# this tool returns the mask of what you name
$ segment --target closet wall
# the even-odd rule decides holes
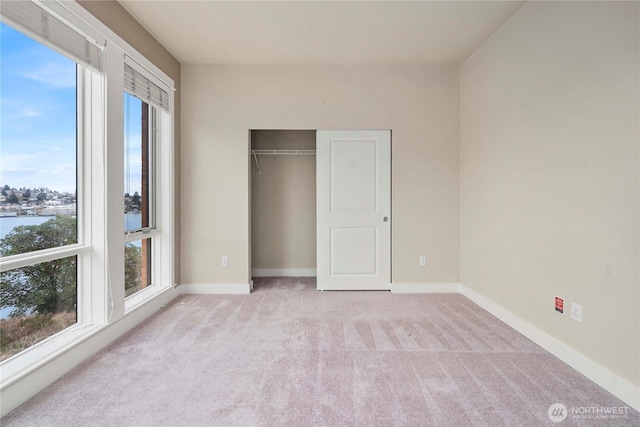
[[[332,66],[206,65],[182,64],[182,79],[181,198],[183,206],[192,207],[181,211],[181,285],[196,285],[202,290],[230,284],[246,291],[250,278],[251,191],[249,152],[249,129],[392,129],[392,281],[397,284],[444,283],[459,283],[459,171],[459,65],[373,66]],[[426,268],[419,265],[419,255],[427,255],[428,264]],[[220,265],[221,256],[228,256],[229,266]]]
[[[315,276],[316,259],[316,177],[315,156],[303,155],[258,155],[260,174],[252,158],[251,183],[251,258],[253,276]],[[251,150],[315,150],[316,138],[316,130],[252,130],[251,135]]]

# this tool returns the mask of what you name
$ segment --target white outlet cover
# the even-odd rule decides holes
[[[582,314],[582,306],[576,303],[572,302],[571,307],[571,318],[576,321],[581,322]]]

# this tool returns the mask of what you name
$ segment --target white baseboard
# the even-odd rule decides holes
[[[292,269],[261,269],[257,268],[252,270],[252,276],[255,277],[317,277],[317,269],[300,269],[296,268]]]
[[[400,294],[413,293],[459,293],[460,284],[456,283],[391,283],[391,292]]]
[[[156,296],[151,300],[133,309],[120,319],[96,330],[75,342],[26,369],[19,377],[2,384],[0,416],[3,416],[23,403],[78,365],[104,348],[149,317],[155,313],[179,295],[175,288],[171,287]]]
[[[528,322],[491,300],[464,285],[460,285],[460,293],[488,312],[496,317],[556,357],[572,367],[598,385],[623,401],[636,410],[640,411],[640,389],[596,362]]]
[[[251,288],[251,283],[243,284],[230,284],[212,283],[210,284],[186,284],[180,285],[176,288],[179,293],[184,294],[250,294]]]

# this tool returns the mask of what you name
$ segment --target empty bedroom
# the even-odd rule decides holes
[[[0,187],[0,398],[2,426],[335,426],[640,425],[640,2],[634,1],[2,1],[0,5]]]

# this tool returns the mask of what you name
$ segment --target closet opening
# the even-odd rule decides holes
[[[250,260],[251,274],[254,284],[267,282],[294,286],[301,281],[315,287],[316,265],[316,130],[250,130],[250,172],[251,178],[250,201],[251,228],[250,233],[251,253]],[[290,278],[306,278],[301,280],[295,280]]]

